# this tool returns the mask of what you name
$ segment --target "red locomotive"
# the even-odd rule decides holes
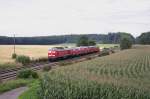
[[[100,50],[98,47],[94,46],[82,46],[80,47],[70,48],[56,47],[49,49],[48,54],[48,58],[50,61],[55,60],[62,59],[70,57],[78,56],[87,54],[99,52]]]

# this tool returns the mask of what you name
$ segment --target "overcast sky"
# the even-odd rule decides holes
[[[51,35],[70,34],[74,34],[97,33],[101,33],[116,32],[121,31],[128,32],[134,35],[134,36],[138,36],[142,32],[150,31],[150,0],[0,0],[0,35],[12,36],[14,33],[18,36],[34,36]]]

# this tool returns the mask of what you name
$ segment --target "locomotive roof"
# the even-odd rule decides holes
[[[55,50],[59,51],[68,50],[70,48],[58,47],[54,47],[49,49],[50,50]]]
[[[48,49],[51,50],[55,50],[59,51],[68,50],[77,49],[84,48],[95,47],[97,46],[81,46],[79,47],[68,48],[60,47],[55,47]]]

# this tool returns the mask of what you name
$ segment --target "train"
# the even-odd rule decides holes
[[[49,61],[53,61],[67,58],[72,57],[84,55],[93,53],[97,53],[101,51],[100,50],[99,47],[93,46],[82,46],[78,47],[70,48],[58,47],[54,47],[49,49],[48,52],[48,57]]]

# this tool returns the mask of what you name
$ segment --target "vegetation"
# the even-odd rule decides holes
[[[2,83],[0,83],[0,94],[7,91],[20,87],[25,86],[33,82],[35,80],[31,79],[25,79],[27,80],[23,79],[15,79],[17,80],[13,80]]]
[[[119,43],[120,39],[120,37],[126,35],[124,36],[128,36],[130,37],[134,40],[133,36],[130,34],[122,32],[117,32],[119,33],[108,33],[108,35],[106,34],[95,34],[79,35],[67,35],[53,36],[49,36],[33,37],[16,37],[16,44],[23,45],[32,45],[30,44],[35,45],[35,44],[39,45],[43,45],[54,44],[71,43],[76,43],[81,36],[86,36],[91,40],[95,40],[96,42],[103,43],[111,44],[114,43],[112,44],[116,43],[115,44]],[[13,44],[13,37],[0,36],[0,44]]]
[[[12,59],[16,59],[17,58],[17,54],[15,53],[12,54]]]
[[[22,69],[24,70],[20,70],[17,75],[18,78],[30,78],[31,74],[32,71],[29,69]]]
[[[49,48],[56,46],[61,46],[68,45],[66,46],[71,46],[74,44],[64,44],[62,45],[16,45],[16,54],[19,55],[23,55],[28,56],[33,60],[39,59],[39,58],[43,57],[47,57],[47,53]],[[8,63],[14,63],[15,61],[16,60],[12,59],[13,45],[0,45],[0,63],[3,64],[10,62]]]
[[[37,92],[39,85],[39,80],[34,81],[31,85],[30,83],[29,90],[25,92],[21,95],[20,94],[19,99],[39,99],[37,95],[38,92]]]
[[[147,92],[144,93],[144,91],[137,89],[133,88],[121,87],[116,87],[115,85],[103,84],[99,84],[95,82],[86,80],[80,80],[80,82],[79,82],[69,79],[63,77],[62,79],[57,79],[53,78],[54,76],[52,77],[45,77],[40,84],[40,89],[38,93],[38,95],[39,99],[99,99],[100,97],[103,99],[114,99],[118,98],[119,99],[123,98],[132,99],[145,99],[149,97],[150,97],[149,93]]]
[[[51,70],[51,66],[44,66],[43,69],[43,71],[47,71],[46,72],[50,70]]]
[[[37,84],[36,90],[35,91],[32,87],[29,91],[25,92],[25,97],[23,93],[23,96],[21,99],[31,99],[29,98],[25,98],[33,95],[29,93],[34,93],[34,94],[35,96],[40,98],[41,99],[99,99],[100,96],[103,99],[149,99],[150,97],[150,60],[150,49],[149,51],[150,46],[134,46],[134,48],[132,49],[125,50],[118,53],[117,53],[103,57],[98,57],[98,58],[66,66],[56,69],[51,70],[46,76],[44,76],[40,82],[40,84]],[[37,94],[35,94],[37,92],[41,92]],[[32,98],[35,99],[37,98]]]
[[[23,66],[21,64],[11,63],[2,63],[4,64],[0,64],[0,69],[4,70],[9,68],[9,69],[18,67]]]
[[[121,38],[120,47],[123,51],[123,49],[128,49],[132,47],[132,41],[128,38],[123,38],[122,40]]]
[[[64,66],[74,64],[72,62],[66,61],[61,61],[63,62],[59,62],[59,66]]]
[[[110,54],[110,49],[108,48],[103,48],[103,49],[99,55],[100,56],[105,56]]]
[[[43,61],[47,61],[47,53],[49,48],[58,46],[62,46],[65,47],[63,46],[73,47],[77,45],[74,43],[70,44],[72,43],[68,44],[64,44],[56,45],[16,45],[16,54],[19,55],[23,55],[28,56],[32,59],[30,60],[35,60],[35,62],[37,61],[38,63],[38,61],[42,62]],[[4,64],[9,62],[10,63],[14,64],[15,60],[13,59],[12,58],[13,46],[11,45],[0,45],[0,64]],[[97,46],[101,47],[99,48],[107,47],[107,48],[111,47],[118,46],[118,44],[97,44]]]
[[[42,57],[38,58],[34,60],[31,61],[35,62],[33,61],[38,62],[47,62],[48,61],[48,57]]]
[[[93,40],[89,40],[88,45],[91,46],[96,45],[96,42]]]
[[[80,37],[80,38],[77,43],[77,46],[88,46],[88,37],[84,36]]]
[[[23,55],[19,55],[21,56],[17,56],[16,61],[17,62],[22,63],[24,65],[29,64],[31,60],[30,61],[30,57]]]
[[[89,40],[88,37],[84,36],[81,36],[78,41],[77,44],[77,46],[92,46],[96,45],[96,42],[92,40]]]
[[[119,44],[97,44],[97,46],[99,46],[101,48],[105,48],[118,47],[119,49]]]
[[[144,32],[146,33],[142,33],[137,39],[137,42],[141,44],[150,44],[150,32]]]
[[[22,69],[24,70],[20,70],[17,75],[18,78],[32,78],[30,77],[34,78],[38,78],[39,77],[37,73],[38,72],[33,71],[30,69]]]
[[[39,76],[37,72],[33,71],[31,73],[31,77],[35,79],[39,78]]]
[[[125,38],[129,39],[132,43],[135,43],[135,39],[134,38],[130,33],[120,32],[119,33],[120,37],[119,40],[119,44],[121,40]]]

